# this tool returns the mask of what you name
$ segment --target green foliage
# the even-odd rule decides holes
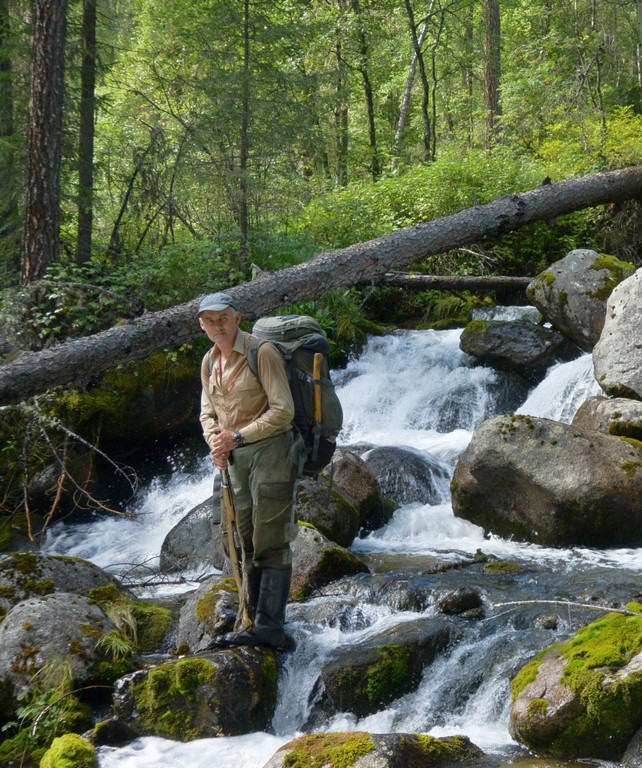
[[[18,761],[28,757],[38,760],[49,746],[55,737],[70,732],[80,733],[92,726],[91,709],[71,693],[73,679],[70,661],[52,661],[45,665],[32,676],[29,686],[18,696],[19,705],[16,711],[16,719],[5,724],[1,730],[8,736],[0,746],[0,764],[13,760]]]

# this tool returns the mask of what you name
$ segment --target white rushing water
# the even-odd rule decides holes
[[[474,428],[487,418],[510,411],[569,422],[580,404],[588,397],[601,392],[593,377],[591,355],[551,368],[543,382],[515,403],[515,390],[508,378],[474,362],[459,350],[459,330],[442,331],[401,331],[382,338],[372,338],[360,358],[334,376],[346,417],[340,444],[401,445],[429,453],[452,473],[458,457],[470,441]],[[366,629],[347,632],[336,626],[299,626],[293,621],[298,650],[288,655],[280,683],[280,694],[271,734],[201,740],[184,745],[157,738],[143,738],[121,749],[101,748],[100,768],[172,768],[216,766],[220,768],[261,768],[280,745],[299,735],[310,710],[310,702],[322,660],[337,646],[358,641],[364,633],[382,631],[393,619],[389,610],[371,605]],[[462,708],[448,709],[452,675],[477,675],[484,658],[494,658],[494,645],[512,641],[499,635],[461,644],[455,653],[433,664],[429,676],[416,691],[396,701],[390,708],[364,719],[341,714],[326,724],[325,730],[417,731],[439,735],[466,733],[478,746],[491,751],[512,744],[507,728],[509,700],[507,675],[496,668],[484,678]],[[422,556],[453,551],[473,554],[479,549],[498,556],[555,564],[560,570],[596,566],[642,570],[642,550],[597,551],[580,548],[557,550],[485,536],[481,528],[455,517],[448,497],[436,505],[411,504],[398,509],[388,525],[353,544],[353,551],[366,555]],[[193,475],[177,474],[164,483],[154,483],[141,495],[135,507],[136,519],[97,519],[85,525],[56,526],[49,535],[48,552],[80,556],[119,573],[135,562],[155,566],[165,534],[193,507],[211,495],[212,471],[204,450],[203,462]],[[433,712],[451,712],[448,720],[437,719]],[[404,620],[404,615],[395,614],[394,623]]]

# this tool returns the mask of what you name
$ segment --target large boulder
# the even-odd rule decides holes
[[[82,595],[87,595],[93,590],[104,587],[116,587],[122,594],[126,592],[116,579],[91,562],[77,558],[49,555],[37,552],[15,552],[0,560],[0,615],[7,612],[17,603],[30,597],[47,595],[56,592],[71,592]]]
[[[578,347],[557,331],[525,320],[505,321],[487,321],[479,319],[471,321],[465,328],[460,337],[460,349],[485,364],[498,369],[515,373],[532,382],[538,382],[550,366],[558,362],[573,359],[581,354]]]
[[[596,379],[602,388],[608,395],[642,400],[642,315],[642,269],[638,269],[636,273],[618,285],[608,300],[606,318],[601,336],[593,351],[593,359]]]
[[[590,249],[579,249],[573,251],[532,280],[526,290],[527,296],[537,307],[547,321],[585,351],[591,351],[600,337],[605,320],[607,299],[617,284],[631,275],[635,267],[612,256],[601,255]]]
[[[313,527],[306,524],[300,524],[297,538],[293,545],[293,569],[290,600],[303,600],[319,589],[344,576],[370,572],[368,566],[359,558],[348,550],[335,544]]]
[[[138,736],[156,736],[182,741],[221,736],[233,736],[266,730],[272,717],[276,701],[278,671],[275,653],[271,650],[245,647],[212,652],[206,656],[170,661],[150,669],[139,670],[118,680],[115,687],[113,703],[115,715]]]
[[[197,590],[188,595],[180,611],[177,644],[179,653],[197,653],[209,647],[217,636],[233,630],[238,609],[238,590],[234,579],[214,576],[199,586]]]
[[[330,465],[322,471],[320,477],[328,480],[339,487],[343,495],[355,506],[362,529],[369,531],[377,529],[387,522],[389,515],[387,508],[384,502],[378,480],[371,468],[360,456],[353,452],[345,449],[337,449]]]
[[[220,506],[216,493],[189,511],[167,534],[161,546],[159,569],[162,574],[182,570],[202,568],[204,565],[222,569],[225,557],[220,532]]]
[[[439,459],[425,452],[406,446],[379,446],[367,451],[362,457],[378,481],[383,496],[394,501],[398,505],[416,502],[424,504],[439,504],[444,502],[448,496],[449,470]]]
[[[110,682],[131,669],[131,659],[127,657],[115,662],[111,653],[109,640],[116,627],[97,605],[84,596],[62,592],[27,599],[14,606],[0,625],[0,693],[0,715],[9,716],[17,705],[21,693],[29,687],[32,677],[46,666],[68,663],[76,687],[91,682]]]
[[[543,751],[560,758],[619,760],[642,723],[642,617],[612,613],[590,624],[561,646],[555,646],[522,669],[513,681],[513,702],[510,724],[510,735],[533,750]]]
[[[421,680],[426,666],[458,636],[453,624],[446,619],[430,617],[402,623],[393,629],[340,648],[336,658],[323,667],[321,674],[327,696],[336,712],[350,712],[361,718],[378,711],[399,697],[415,689]]]
[[[502,536],[513,537],[545,545],[639,546],[642,541],[642,443],[591,431],[546,419],[510,415],[497,417],[484,423],[474,432],[470,444],[460,457],[451,485],[454,514]]]
[[[578,427],[642,441],[642,402],[625,398],[592,397],[585,401],[577,411],[571,424]]]
[[[405,733],[371,734],[358,731],[354,732],[321,733],[302,736],[282,746],[263,768],[285,768],[289,766],[317,765],[330,766],[353,766],[361,768],[448,768],[457,766],[474,768],[496,764],[465,736],[435,737],[421,734]]]
[[[340,487],[328,478],[320,476],[314,480],[303,479],[299,486],[297,496],[297,516],[300,521],[311,524],[329,539],[344,547],[349,547],[353,542],[362,526],[363,521],[358,509],[342,491]]]

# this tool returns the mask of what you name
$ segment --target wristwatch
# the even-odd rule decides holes
[[[234,433],[234,443],[236,449],[245,445],[245,439],[243,435],[239,432],[235,432],[237,433]]]

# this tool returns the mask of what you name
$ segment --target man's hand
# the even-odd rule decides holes
[[[234,434],[231,430],[223,429],[219,429],[215,434],[211,451],[212,459],[217,468],[223,470],[227,469],[229,457],[235,446],[234,439]]]

